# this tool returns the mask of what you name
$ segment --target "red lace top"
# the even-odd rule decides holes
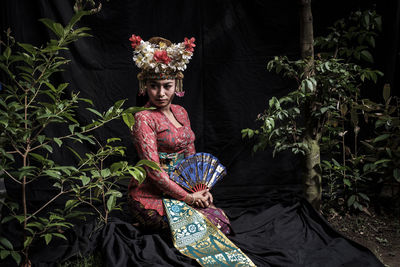
[[[171,104],[171,110],[178,122],[184,126],[177,128],[160,110],[148,110],[139,112],[135,114],[135,123],[132,129],[133,140],[140,158],[154,161],[160,164],[158,152],[175,153],[184,153],[185,157],[195,153],[194,141],[195,137],[194,132],[191,130],[190,123],[186,110],[181,106]],[[170,179],[168,174],[164,171],[156,171],[146,167],[147,176],[143,183],[139,185],[136,180],[132,178],[129,187],[129,193],[133,200],[139,201],[147,209],[154,209],[161,215],[165,215],[162,200],[163,193],[176,199],[181,200],[185,199],[188,193],[182,188]]]

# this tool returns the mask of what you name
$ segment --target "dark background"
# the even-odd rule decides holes
[[[69,90],[81,92],[81,96],[92,99],[97,109],[103,112],[117,100],[126,98],[128,107],[143,104],[137,98],[138,83],[136,77],[138,70],[132,61],[132,52],[128,38],[133,34],[140,35],[145,41],[153,36],[161,36],[180,43],[184,37],[196,37],[196,46],[194,55],[185,72],[184,87],[186,93],[183,99],[175,99],[175,103],[182,105],[187,109],[196,137],[196,150],[209,152],[219,157],[228,169],[228,175],[215,191],[217,195],[220,187],[261,186],[268,188],[277,187],[296,188],[300,182],[296,158],[286,152],[273,159],[269,150],[251,155],[251,143],[241,139],[241,129],[255,127],[255,117],[263,111],[269,98],[273,96],[280,96],[288,92],[290,84],[275,74],[267,71],[266,64],[274,55],[288,55],[294,57],[299,56],[299,23],[297,2],[292,0],[268,1],[135,1],[112,0],[102,1],[103,7],[100,13],[84,18],[79,25],[91,27],[93,37],[82,39],[71,45],[67,55],[72,61],[63,73],[55,77],[56,82],[70,82]],[[385,73],[385,77],[379,80],[379,85],[364,89],[364,95],[380,100],[382,84],[391,82],[393,94],[399,94],[399,33],[400,1],[333,1],[313,1],[314,36],[325,34],[328,27],[337,19],[348,16],[352,10],[371,8],[376,5],[377,10],[383,17],[383,31],[378,39],[375,53],[376,67]],[[47,17],[66,24],[73,13],[73,1],[56,0],[18,1],[1,1],[1,32],[10,27],[17,41],[32,43],[39,46],[47,41],[51,34],[37,19]],[[129,130],[120,121],[109,124],[95,134],[102,140],[111,137],[121,137],[128,150],[128,159],[133,163],[137,160],[136,153],[131,144]],[[68,151],[58,151],[53,156],[62,162],[68,163],[72,156]],[[92,115],[82,111],[79,120],[89,121]],[[62,126],[50,130],[50,135],[63,134]],[[42,187],[30,193],[41,195]]]
[[[241,138],[241,128],[256,128],[255,117],[265,109],[270,97],[285,95],[290,88],[290,84],[274,73],[269,73],[266,68],[267,62],[275,55],[299,56],[299,25],[297,0],[246,1],[195,0],[155,1],[112,0],[103,2],[102,12],[82,19],[80,26],[90,26],[93,37],[82,39],[71,45],[66,56],[72,60],[64,72],[54,77],[54,83],[69,82],[68,90],[78,92],[84,97],[92,99],[97,110],[104,111],[119,99],[127,99],[127,107],[142,104],[143,100],[137,97],[138,83],[136,77],[138,70],[132,61],[132,50],[128,39],[132,34],[139,35],[145,40],[153,36],[162,36],[174,42],[182,42],[184,37],[196,37],[196,46],[194,55],[185,72],[184,87],[186,91],[185,97],[174,102],[187,108],[196,137],[196,150],[209,152],[219,157],[228,170],[228,175],[212,190],[218,205],[226,210],[232,221],[238,236],[234,242],[260,263],[282,264],[281,259],[291,259],[292,264],[307,261],[314,263],[323,258],[332,265],[358,254],[342,244],[351,241],[337,241],[338,235],[305,203],[299,202],[287,207],[281,204],[300,192],[299,161],[289,153],[283,153],[272,159],[271,150],[251,154],[252,143]],[[352,11],[374,7],[383,17],[383,31],[377,40],[374,67],[386,73],[377,86],[368,85],[363,90],[363,94],[377,101],[382,98],[381,89],[384,83],[391,83],[393,94],[399,95],[400,41],[400,0],[386,1],[339,1],[313,0],[314,35],[318,36],[327,32],[327,27],[340,18],[348,16]],[[65,25],[73,14],[73,1],[59,0],[2,0],[0,13],[2,40],[6,29],[10,27],[17,41],[31,43],[38,46],[45,43],[52,35],[37,19],[47,17]],[[80,226],[70,243],[53,251],[36,248],[36,261],[54,262],[78,251],[82,253],[97,245],[97,241],[89,245],[77,239],[87,237],[92,230],[90,224]],[[101,140],[112,137],[120,137],[127,148],[128,160],[134,164],[137,160],[136,152],[131,143],[129,130],[120,120],[107,125],[94,134]],[[49,185],[45,182],[32,184],[28,189],[29,209],[49,199],[54,193]],[[109,259],[125,259],[119,252],[112,255],[122,242],[116,234],[112,243],[109,238],[114,232],[106,228],[103,237]],[[67,150],[59,150],[56,145],[52,156],[61,164],[70,164],[74,162],[73,155]],[[320,255],[315,251],[331,241],[339,245],[343,253],[332,262],[331,253],[337,250],[327,245]],[[65,129],[58,126],[49,129],[47,134],[51,136],[62,135]],[[94,117],[82,108],[78,119],[84,123]],[[8,195],[18,197],[20,189],[6,183]],[[267,223],[265,235],[260,234],[259,228]],[[149,259],[155,255],[153,249],[149,249]],[[79,151],[94,149],[88,145]],[[266,237],[271,247],[265,247]],[[130,228],[129,235],[137,230]],[[129,236],[126,240],[138,240]],[[352,243],[352,248],[359,246]],[[108,224],[109,228],[116,224]]]

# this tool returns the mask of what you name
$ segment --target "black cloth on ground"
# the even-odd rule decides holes
[[[218,201],[216,205],[223,208],[230,217],[235,234],[229,238],[250,257],[257,266],[347,266],[351,267],[362,266],[383,266],[379,261],[369,250],[358,244],[345,238],[330,227],[326,220],[319,215],[305,200],[296,196],[298,192],[292,190],[274,189],[263,187],[250,190],[239,188],[229,188],[225,191],[226,199]],[[199,266],[196,261],[188,258],[179,253],[174,247],[170,238],[158,234],[142,232],[133,226],[128,213],[124,212],[114,215],[105,227],[96,229],[96,225],[92,223],[81,224],[67,234],[69,241],[59,240],[50,247],[43,246],[34,248],[31,253],[33,266],[45,267],[56,266],[56,262],[61,262],[67,259],[71,260],[77,255],[84,256],[95,250],[100,251],[103,258],[104,266],[120,267],[133,266]]]

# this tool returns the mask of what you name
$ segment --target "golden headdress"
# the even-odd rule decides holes
[[[195,38],[193,37],[189,39],[185,37],[183,42],[175,44],[165,38],[159,37],[152,37],[147,41],[143,41],[140,36],[132,35],[130,39],[133,50],[133,60],[138,68],[142,69],[141,70],[137,77],[139,81],[139,94],[144,94],[145,90],[145,83],[147,79],[176,79],[176,92],[177,96],[184,96],[183,85],[183,73],[193,54],[195,43],[194,45]]]

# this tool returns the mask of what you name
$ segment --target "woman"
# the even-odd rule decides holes
[[[182,85],[183,75],[181,71],[185,69],[193,51],[194,43],[194,38],[190,39],[185,38],[185,42],[176,45],[163,38],[153,37],[147,42],[143,42],[140,37],[133,35],[130,39],[135,52],[134,59],[137,66],[143,70],[138,74],[140,94],[147,94],[149,100],[145,107],[152,107],[156,109],[142,111],[135,114],[135,124],[132,129],[133,140],[140,158],[149,160],[159,163],[162,167],[161,171],[153,170],[147,167],[147,176],[144,182],[140,185],[133,178],[129,187],[130,208],[140,227],[147,230],[154,231],[160,230],[165,231],[169,229],[162,200],[165,196],[180,200],[197,209],[225,234],[230,234],[229,220],[221,209],[217,209],[213,204],[212,194],[207,190],[191,193],[186,191],[170,179],[167,173],[182,159],[195,153],[194,141],[196,137],[190,127],[190,122],[186,110],[182,107],[171,103],[175,95],[183,96]]]
[[[134,53],[133,60],[142,71],[138,74],[139,84],[139,93],[148,95],[149,101],[145,106],[155,109],[142,111],[135,114],[135,123],[132,129],[133,139],[140,158],[154,161],[161,165],[161,171],[146,168],[147,176],[143,183],[139,185],[133,178],[129,187],[130,206],[133,214],[141,228],[153,231],[160,230],[164,233],[171,233],[174,245],[182,254],[194,259],[203,266],[255,266],[249,258],[227,238],[226,234],[231,233],[229,221],[223,211],[214,206],[212,194],[207,190],[191,193],[187,192],[169,178],[168,173],[173,170],[179,161],[195,153],[194,143],[195,137],[190,127],[190,123],[187,113],[183,107],[171,103],[175,95],[183,96],[182,83],[183,76],[182,72],[192,55],[195,46],[194,38],[188,39],[181,43],[173,44],[168,40],[156,36],[145,42],[138,36],[132,35],[130,39]]]

